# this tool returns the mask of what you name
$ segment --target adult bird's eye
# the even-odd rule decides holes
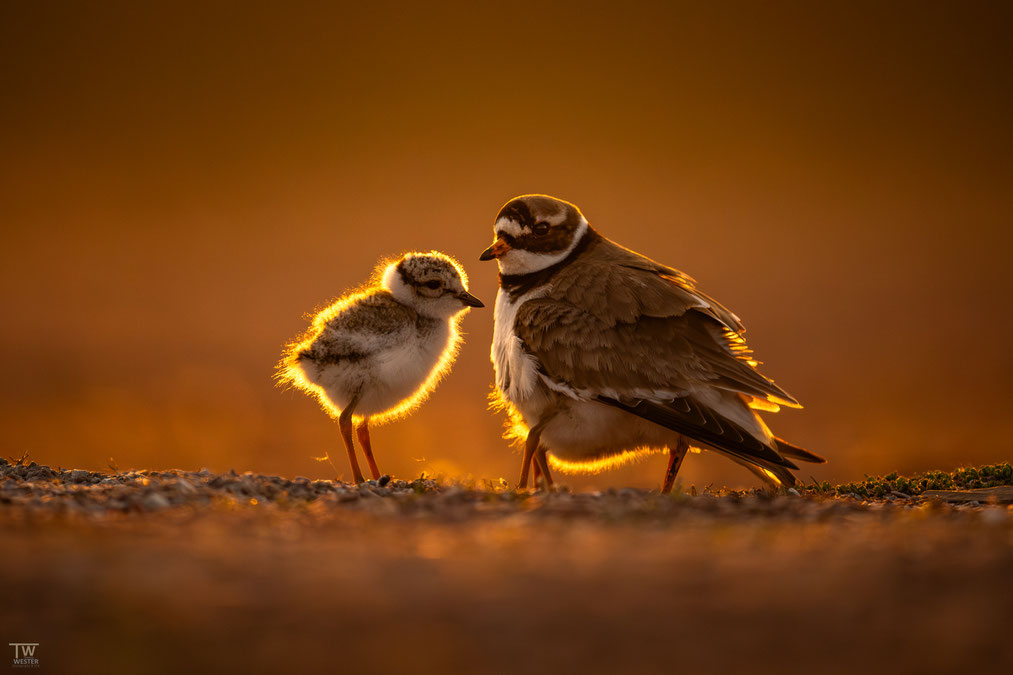
[[[436,289],[440,288],[442,284],[439,280],[431,280],[423,284],[427,287],[431,289]]]
[[[549,229],[549,224],[543,221],[539,221],[532,228],[532,232],[537,235],[543,235],[547,233]]]

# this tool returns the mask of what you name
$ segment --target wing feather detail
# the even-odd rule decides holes
[[[579,258],[552,276],[547,293],[520,306],[515,321],[515,333],[541,364],[546,377],[562,387],[619,398],[650,398],[653,391],[658,399],[673,399],[697,386],[716,387],[783,405],[801,407],[795,399],[759,372],[741,334],[745,330],[737,316],[696,288],[693,279],[672,267],[664,266],[591,232],[592,242]]]
[[[518,309],[515,330],[527,351],[536,357],[544,374],[550,379],[573,390],[608,396],[621,400],[638,399],[668,400],[685,395],[700,387],[713,387],[790,405],[799,405],[790,395],[758,372],[745,360],[738,357],[725,336],[725,326],[706,314],[690,310],[674,317],[642,316],[636,322],[608,323],[591,311],[547,296],[526,302]]]

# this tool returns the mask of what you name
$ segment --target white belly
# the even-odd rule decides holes
[[[523,349],[520,339],[515,335],[514,326],[518,307],[525,302],[544,293],[540,288],[513,300],[502,289],[498,292],[495,311],[494,333],[491,354],[496,376],[496,386],[505,399],[522,411],[526,408],[525,402],[536,394],[539,377],[535,359]]]
[[[365,388],[357,412],[365,416],[377,414],[393,408],[420,390],[437,364],[446,345],[446,335],[441,344],[421,343],[400,345],[395,348],[376,355],[372,368],[372,385]]]
[[[348,406],[356,392],[360,392],[360,398],[354,410],[356,417],[373,417],[397,409],[405,412],[423,399],[431,386],[430,378],[437,379],[439,375],[438,369],[445,352],[452,350],[450,325],[443,325],[423,339],[408,339],[359,360],[335,363],[321,369],[315,382],[323,391],[330,403],[340,412]]]

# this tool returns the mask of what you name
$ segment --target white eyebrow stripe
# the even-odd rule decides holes
[[[497,233],[505,233],[515,237],[520,237],[523,233],[523,229],[521,226],[511,219],[504,217],[496,221],[495,230]]]

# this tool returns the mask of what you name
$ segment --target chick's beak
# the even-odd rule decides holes
[[[463,291],[457,295],[458,299],[467,306],[479,308],[484,307],[484,304],[478,298],[466,291]]]
[[[481,254],[479,260],[482,261],[486,261],[499,258],[511,249],[508,243],[502,238],[497,238],[495,242]]]

